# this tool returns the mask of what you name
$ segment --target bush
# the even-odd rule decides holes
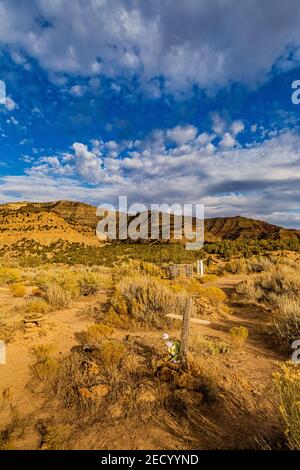
[[[190,347],[191,351],[198,354],[202,355],[206,355],[217,356],[220,354],[225,354],[229,352],[230,346],[226,343],[218,339],[211,339],[207,337],[199,335],[194,334],[191,336]]]
[[[209,286],[203,286],[198,280],[192,279],[182,278],[184,279],[178,279],[175,284],[170,285],[171,289],[175,292],[183,292],[202,297],[208,300],[213,306],[218,307],[227,300],[227,296],[223,290],[213,285]]]
[[[21,280],[21,276],[20,272],[17,268],[13,268],[0,266],[0,286],[7,284],[15,283]]]
[[[53,350],[53,345],[40,345],[35,347],[31,350],[36,360],[36,362],[32,367],[33,372],[40,380],[44,382],[48,380],[55,372],[58,366],[57,361],[51,357]]]
[[[46,292],[45,293],[45,298],[48,303],[55,308],[60,309],[67,308],[72,300],[72,296],[71,292],[59,284],[55,282],[52,282],[47,288]]]
[[[237,285],[236,291],[237,293],[244,297],[244,299],[248,301],[253,303],[257,301],[262,298],[263,294],[263,292],[260,287],[255,285],[255,283],[252,279],[248,279]]]
[[[277,307],[277,311],[274,317],[273,324],[274,322],[274,330],[277,335],[289,344],[296,339],[300,337],[300,298],[296,299],[290,297],[286,295],[277,298],[276,301]]]
[[[22,284],[14,284],[16,285],[12,285],[10,289],[14,297],[24,297],[26,293],[26,289],[24,285]]]
[[[202,283],[207,283],[216,281],[218,278],[218,276],[214,274],[206,274],[200,278],[199,281]]]
[[[32,299],[25,304],[24,307],[26,313],[30,313],[45,314],[49,312],[50,310],[50,305],[43,299]]]
[[[286,439],[291,450],[300,450],[300,404],[299,400],[300,392],[300,376],[299,365],[289,363],[285,363],[280,366],[280,370],[274,374],[274,381],[279,399],[279,412],[284,426]]]
[[[84,342],[85,342],[91,345],[96,345],[96,346],[103,341],[103,338],[108,337],[113,333],[113,329],[109,326],[101,323],[99,324],[95,324],[88,327],[88,328],[84,334]]]
[[[138,324],[156,328],[161,328],[165,325],[169,325],[170,322],[166,315],[172,313],[183,314],[185,304],[186,296],[182,294],[176,294],[163,283],[165,282],[146,276],[141,277],[132,277],[126,278],[116,286],[116,290],[111,300],[111,313],[115,315],[119,321],[119,326],[137,323]]]
[[[268,257],[264,256],[255,256],[249,259],[242,258],[236,259],[230,261],[225,264],[225,271],[229,273],[236,274],[242,274],[259,273],[270,270],[274,266],[274,262]]]
[[[286,347],[288,343],[300,337],[300,274],[297,265],[288,262],[284,265],[279,265],[275,267],[241,283],[237,288],[237,292],[245,297],[245,299],[252,302],[257,301],[262,303],[267,307],[274,311],[273,322],[273,331],[280,341],[282,347]]]
[[[101,278],[97,273],[89,272],[85,272],[79,279],[79,284],[80,294],[84,296],[92,295],[96,294],[101,284]]]
[[[230,329],[230,335],[234,344],[237,348],[241,348],[244,344],[248,337],[248,330],[247,328],[242,326],[237,326],[239,327],[234,327]]]

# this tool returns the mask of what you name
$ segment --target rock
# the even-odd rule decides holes
[[[106,384],[99,384],[89,387],[90,388],[83,387],[79,389],[79,392],[82,397],[86,399],[97,400],[99,400],[99,398],[103,398],[107,396],[110,392],[111,388]]]
[[[105,384],[99,384],[94,386],[93,386],[89,389],[94,396],[99,398],[99,397],[103,398],[107,396],[110,392],[111,391],[111,387],[109,385]]]
[[[38,328],[38,325],[36,323],[32,322],[30,323],[26,323],[25,326],[26,329]]]
[[[83,398],[88,399],[93,399],[95,398],[92,392],[87,388],[80,388],[79,391],[80,394]]]

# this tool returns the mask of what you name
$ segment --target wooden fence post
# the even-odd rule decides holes
[[[189,346],[190,326],[190,322],[192,307],[192,298],[188,298],[186,302],[183,318],[182,330],[181,335],[180,356],[181,361],[184,362],[186,361]]]

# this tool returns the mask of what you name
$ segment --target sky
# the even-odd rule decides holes
[[[294,0],[154,0],[0,0],[0,203],[23,200],[44,201],[67,199],[87,202],[96,205],[107,203],[116,204],[119,196],[128,196],[129,203],[184,204],[199,202],[205,205],[205,217],[242,215],[289,227],[300,228],[300,105],[292,102],[293,82],[300,79],[300,1]]]

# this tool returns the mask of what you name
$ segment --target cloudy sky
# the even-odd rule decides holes
[[[0,202],[20,200],[45,201],[63,199],[86,201],[97,205],[106,202],[114,203],[119,195],[128,195],[130,202],[153,203],[189,203],[197,201],[205,204],[207,217],[241,214],[300,229],[300,106],[292,103],[292,82],[300,79],[300,0],[0,0]]]

